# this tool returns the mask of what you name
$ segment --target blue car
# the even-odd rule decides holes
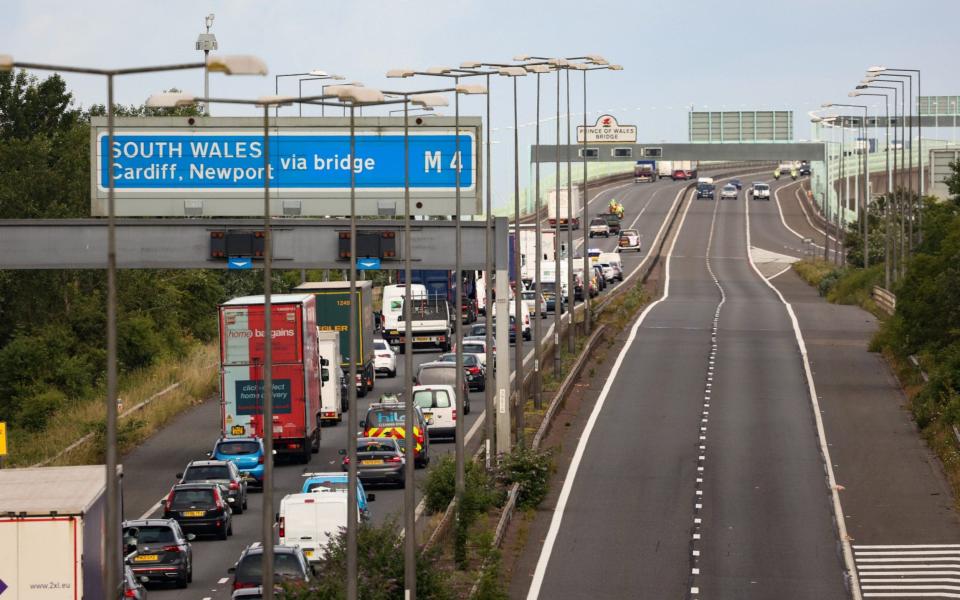
[[[255,437],[236,437],[234,438],[220,438],[215,445],[213,451],[207,454],[213,459],[233,462],[237,467],[241,475],[248,481],[248,485],[263,488],[264,467],[264,458],[265,454],[262,439]]]
[[[347,493],[348,479],[348,474],[341,472],[330,472],[328,473],[307,473],[303,474],[304,480],[301,493],[309,493],[321,488],[325,488],[337,492]],[[375,494],[366,494],[361,481],[358,477],[357,483],[358,499],[358,504],[361,516],[364,520],[369,519],[369,507],[368,502],[375,501]]]

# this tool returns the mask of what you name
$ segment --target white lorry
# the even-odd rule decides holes
[[[657,174],[659,178],[668,178],[672,177],[674,166],[673,168],[674,161],[669,161],[659,160],[656,162],[657,168]]]
[[[104,545],[106,502],[106,486],[105,467],[101,465],[10,469],[0,470],[0,580],[0,596],[23,600],[99,600],[111,596],[104,587],[104,574],[107,560]],[[121,580],[124,571],[121,542],[118,531],[116,572]]]
[[[411,284],[411,320],[412,344],[416,347],[426,345],[435,346],[443,352],[449,351],[451,343],[451,309],[447,299],[440,294],[429,294],[425,285],[420,284]],[[404,284],[385,286],[384,295],[385,324],[382,334],[384,339],[389,344],[397,347],[399,353],[405,352],[405,321],[403,313],[403,306],[405,290]],[[390,310],[395,314],[388,323],[386,313],[388,298],[390,298]]]
[[[339,373],[342,358],[339,345],[340,339],[339,332],[329,331],[318,331],[318,347],[320,357],[328,361],[328,365],[322,368],[329,369],[329,376],[325,378],[321,377],[321,421],[339,423],[342,419],[342,413],[346,408],[347,399],[342,397]]]
[[[559,193],[560,205],[558,213],[557,208],[557,190],[551,191],[548,196],[547,206],[548,210],[548,222],[551,227],[556,227],[558,221],[561,228],[571,227],[575,230],[580,228],[580,191],[576,189],[570,195],[567,188],[560,188]],[[568,214],[568,197],[572,203],[572,214]]]
[[[535,277],[536,263],[538,259],[536,249],[536,231],[534,225],[521,225],[519,232],[519,249],[521,256],[521,278],[525,281],[532,281]],[[544,226],[541,230],[540,243],[540,261],[555,259],[555,242],[556,232]]]

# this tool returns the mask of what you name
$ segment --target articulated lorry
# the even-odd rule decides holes
[[[223,436],[235,437],[272,435],[276,454],[292,455],[302,463],[309,462],[311,453],[319,452],[321,415],[321,379],[324,372],[320,358],[314,296],[307,294],[278,294],[271,297],[272,398],[273,416],[272,428],[263,423],[263,387],[266,337],[264,296],[251,296],[235,298],[219,306],[222,407],[221,423]]]
[[[372,298],[372,281],[356,281],[356,321],[350,323],[350,284],[347,280],[334,282],[307,282],[296,287],[294,291],[314,295],[316,300],[316,325],[323,331],[334,331],[340,333],[341,366],[344,373],[348,373],[351,360],[355,363],[357,374],[355,382],[358,397],[362,397],[374,389],[375,381],[374,354],[373,338],[374,334],[374,324]],[[357,356],[350,356],[350,331],[357,331]]]
[[[21,600],[97,600],[120,597],[123,591],[119,589],[110,594],[104,587],[107,563],[104,535],[106,528],[106,484],[105,467],[101,465],[84,466],[7,469],[0,470],[0,580],[0,597]],[[122,543],[119,537],[120,522],[116,522],[117,555],[116,573],[121,583],[123,573]],[[121,478],[121,470],[118,466],[117,479]]]
[[[559,213],[557,210],[557,197],[558,195],[556,190],[550,192],[547,200],[548,220],[550,227],[556,227],[558,221],[561,228],[566,228],[571,227],[575,230],[580,228],[580,194],[579,189],[574,189],[572,194],[569,194],[567,188],[559,188],[559,194],[560,202]],[[572,213],[568,213],[568,196],[572,203]]]

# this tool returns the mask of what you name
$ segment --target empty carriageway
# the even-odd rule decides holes
[[[747,255],[746,202],[742,196],[736,201],[688,200],[667,257],[667,282],[664,296],[646,309],[630,331],[576,449],[533,578],[528,598],[849,598],[844,576],[846,563],[833,520],[833,496],[826,477],[819,432],[797,337],[787,307],[753,268]]]

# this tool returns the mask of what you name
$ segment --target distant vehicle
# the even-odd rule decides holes
[[[811,164],[807,161],[802,161],[798,169],[800,176],[811,176]]]
[[[468,328],[465,332],[465,337],[481,337],[486,335],[486,323],[475,323]]]
[[[348,409],[348,390],[342,376],[342,355],[340,349],[341,335],[336,331],[318,331],[318,352],[321,358],[321,419],[326,422],[339,423],[342,419],[342,413]],[[323,365],[324,360],[327,364]]]
[[[696,161],[684,160],[686,161],[673,161],[672,167],[673,169],[673,179],[676,180],[681,179],[685,180],[696,179],[698,174],[697,163]],[[681,177],[677,177],[677,172],[682,171],[684,175]]]
[[[697,199],[705,199],[716,200],[716,192],[714,184],[703,183],[697,185],[696,191],[696,195]]]
[[[234,598],[249,598],[249,595],[242,595],[241,592],[258,592],[262,585],[263,556],[263,548],[261,542],[256,542],[244,549],[236,563],[227,571],[233,575],[232,588]],[[298,582],[307,586],[314,579],[314,573],[302,551],[299,546],[274,545],[273,552],[273,566],[275,581],[282,581],[292,585]]]
[[[658,178],[667,178],[672,177],[674,170],[673,161],[660,160],[656,162],[657,168],[657,172]]]
[[[384,339],[374,339],[375,367],[376,372],[380,373],[384,373],[390,378],[396,377],[397,367],[396,355],[390,345]]]
[[[238,437],[232,438],[222,437],[216,443],[213,450],[207,456],[219,461],[229,461],[235,464],[241,476],[245,479],[248,486],[252,484],[262,490],[265,456],[262,439],[254,437]]]
[[[464,376],[468,386],[471,391],[484,391],[485,387],[485,368],[480,358],[480,355],[467,353],[466,350],[463,355]],[[456,363],[456,353],[448,353],[442,355],[438,358],[438,362]]]
[[[634,181],[635,183],[656,181],[658,174],[656,160],[638,160],[635,165],[634,174]]]
[[[682,169],[675,169],[672,174],[672,179],[675,181],[681,180],[685,180],[689,179],[686,171]]]
[[[739,194],[737,187],[731,183],[727,183],[721,190],[720,199],[737,199]]]
[[[135,600],[146,600],[147,596],[147,592],[145,587],[138,579],[130,566],[125,566],[124,571],[124,576],[123,585],[124,589],[123,598],[132,598]]]
[[[522,294],[524,301],[529,303],[529,308],[531,316],[535,316],[536,304],[535,305],[536,297],[536,291],[533,289],[522,291]],[[545,299],[541,296],[540,304],[541,310],[541,318],[546,318],[547,314],[545,306]]]
[[[601,292],[605,290],[607,286],[607,280],[602,267],[599,261],[593,263],[592,267],[594,270],[594,278],[597,284],[598,288]]]
[[[770,200],[770,189],[768,184],[761,182],[754,182],[750,191],[752,199],[757,200]]]
[[[243,437],[272,435],[274,448],[278,455],[288,455],[305,464],[310,461],[311,452],[319,451],[320,429],[322,361],[319,353],[318,330],[314,295],[300,294],[275,294],[271,300],[272,375],[275,399],[283,398],[283,408],[275,411],[273,423],[265,427],[260,407],[263,383],[265,303],[263,296],[246,296],[233,299],[219,306],[220,346],[221,432],[225,437]]]
[[[608,226],[610,234],[619,234],[621,227],[621,216],[613,213],[603,213],[605,214],[597,215],[605,219]]]
[[[591,220],[589,226],[589,237],[592,238],[598,236],[609,237],[610,233],[610,229],[605,218],[600,217],[596,217]]]
[[[602,252],[599,248],[588,248],[587,253],[590,262],[594,262],[599,257]]]
[[[224,540],[233,533],[232,524],[232,512],[225,498],[220,485],[212,482],[194,483],[177,484],[172,488],[163,505],[163,519],[176,519],[184,531],[215,534],[219,539]]]
[[[214,482],[220,484],[227,494],[227,500],[232,511],[241,515],[247,507],[247,484],[245,480],[240,474],[236,464],[230,461],[212,460],[203,461],[193,461],[187,465],[185,471],[176,475],[180,483],[207,482]]]
[[[557,211],[557,190],[551,191],[547,199],[548,221],[550,228],[556,228],[558,221],[561,228],[566,228],[571,227],[575,230],[579,229],[580,225],[580,196],[579,191],[575,189],[571,195],[566,188],[559,188],[559,214]],[[572,213],[568,214],[568,197],[572,204]]]
[[[415,381],[417,385],[433,385],[437,384],[452,385],[456,390],[456,366],[449,363],[435,361],[421,364],[418,368],[416,374]],[[465,376],[464,381],[464,387],[461,391],[464,399],[464,410],[465,414],[470,414],[469,383]],[[513,315],[510,315],[512,325],[514,322]]]
[[[85,466],[0,469],[0,573],[5,581],[5,592],[0,597],[14,599],[106,598],[110,595],[104,590],[103,573],[107,566],[106,553],[103,549],[107,500],[105,470],[102,464]],[[50,582],[70,582],[70,589],[46,589]],[[124,565],[119,546],[114,565],[118,574]],[[117,469],[117,484],[122,487],[121,469]]]
[[[603,274],[603,278],[608,282],[612,282],[616,280],[617,276],[616,270],[607,262],[598,262],[597,264],[601,269]]]
[[[442,438],[455,439],[456,422],[457,421],[455,387],[447,385],[426,385],[413,387],[413,398],[416,405],[423,413],[428,422],[427,430],[431,439]]]
[[[466,296],[463,296],[461,302],[462,320],[462,324],[466,325],[475,322],[478,317],[478,308],[475,300]]]
[[[632,250],[638,252],[642,251],[640,236],[638,231],[634,229],[624,229],[626,230],[621,230],[618,243],[617,252],[622,252]]]
[[[613,278],[619,281],[623,281],[624,277],[622,263],[620,255],[615,252],[608,252],[600,255],[599,260],[603,263],[609,265],[613,272]]]
[[[394,400],[375,403],[370,404],[365,417],[360,424],[363,431],[363,436],[367,438],[394,438],[407,439],[408,435],[408,429],[405,422],[405,403]],[[414,412],[416,422],[413,427],[413,437],[415,441],[413,457],[416,467],[425,467],[429,462],[429,440],[426,436],[426,429],[427,423],[422,413],[417,408]]]
[[[795,161],[783,161],[779,163],[778,170],[783,174],[789,174],[793,170],[799,168],[799,163]]]
[[[303,473],[304,481],[300,493],[341,493],[346,494],[348,490],[348,475],[342,472],[316,472],[316,473]],[[363,487],[362,482],[358,481],[357,490],[357,498],[358,506],[362,518],[368,519],[370,514],[369,503],[375,501],[376,494],[367,494]]]
[[[405,453],[403,447],[398,439],[390,437],[362,437],[357,440],[357,470],[358,478],[369,484],[392,483],[404,488],[405,482]],[[344,472],[349,468],[349,457],[345,456],[342,465]],[[403,410],[402,405],[398,405],[398,410]]]
[[[420,293],[415,295],[411,289],[411,322],[412,344],[413,348],[427,346],[435,347],[445,352],[450,348],[452,327],[450,322],[454,318],[450,304],[445,297],[440,294]],[[397,328],[384,330],[383,335],[388,344],[395,345],[400,353],[405,353],[405,339],[406,323],[404,313],[400,312],[397,322]],[[404,298],[400,298],[401,306]]]
[[[192,580],[193,568],[193,559],[191,541],[195,538],[194,534],[184,534],[177,521],[170,519],[144,519],[125,521],[121,524],[126,561],[137,579],[146,579],[151,582],[175,582],[178,588],[186,588]]]
[[[298,545],[309,562],[319,562],[329,542],[339,534],[340,530],[347,528],[348,512],[348,493],[322,493],[310,492],[289,494],[281,499],[278,514],[278,540],[281,545]]]
[[[496,349],[495,340],[492,341],[492,352],[487,352],[487,348],[485,336],[465,336],[463,339],[463,352],[477,354],[485,368],[488,366],[488,357],[494,367],[496,363]]]
[[[349,371],[350,360],[355,361],[357,374],[355,382],[358,396],[363,397],[375,387],[374,351],[373,346],[374,324],[372,301],[372,281],[356,281],[357,310],[355,323],[350,324],[350,286],[348,281],[336,281],[334,282],[306,282],[296,287],[293,292],[315,295],[316,325],[322,331],[337,331],[340,335],[341,367],[345,373]],[[350,331],[357,330],[358,348],[358,356],[350,357]]]
[[[713,184],[715,183],[714,178],[710,177],[700,177],[696,180],[698,184]]]
[[[735,186],[738,190],[742,189],[742,181],[737,178],[733,178],[735,179],[731,179],[729,183]]]

